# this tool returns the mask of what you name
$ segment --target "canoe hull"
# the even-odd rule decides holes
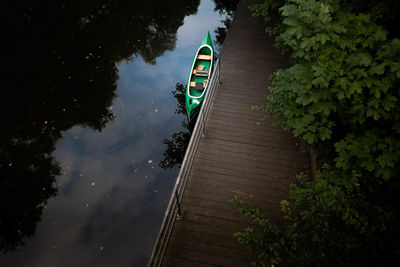
[[[196,115],[198,113],[205,96],[206,92],[208,88],[208,81],[211,75],[213,69],[214,51],[212,40],[209,31],[203,39],[195,55],[189,72],[187,85],[186,90],[186,105],[188,120],[191,121]]]

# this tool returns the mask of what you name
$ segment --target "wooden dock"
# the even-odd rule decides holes
[[[288,198],[289,185],[298,172],[309,169],[310,163],[308,154],[301,149],[297,139],[284,132],[270,121],[266,121],[263,127],[255,126],[262,116],[261,112],[251,110],[252,105],[264,103],[266,91],[270,75],[276,70],[285,66],[285,60],[273,47],[273,41],[266,34],[263,20],[252,18],[248,6],[255,1],[244,0],[240,3],[220,58],[220,84],[217,88],[205,124],[205,134],[199,140],[189,172],[181,203],[184,214],[182,219],[176,220],[172,227],[162,266],[248,266],[252,256],[235,239],[233,234],[246,228],[248,221],[234,209],[230,201],[235,194],[247,203],[261,207],[276,222],[281,222],[280,201]]]

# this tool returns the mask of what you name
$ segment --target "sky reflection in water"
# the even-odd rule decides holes
[[[63,137],[57,141],[53,155],[62,168],[61,175],[56,178],[58,193],[56,197],[50,198],[37,227],[34,237],[26,240],[25,246],[19,247],[13,252],[0,256],[0,266],[145,266],[161,222],[178,169],[174,168],[165,170],[161,169],[158,164],[162,160],[165,147],[162,141],[182,129],[183,115],[174,113],[177,103],[171,92],[175,89],[175,83],[185,83],[194,52],[206,31],[213,32],[223,18],[214,10],[215,4],[211,1],[202,1],[196,15],[186,17],[183,26],[178,29],[176,48],[156,59],[156,65],[148,64],[140,57],[118,64],[119,75],[116,96],[110,109],[116,116],[100,133],[89,128],[75,126],[63,133]]]

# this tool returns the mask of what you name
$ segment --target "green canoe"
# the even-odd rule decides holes
[[[208,82],[211,76],[213,66],[214,54],[214,50],[212,40],[209,32],[207,32],[200,45],[196,53],[192,63],[188,77],[187,87],[186,92],[186,106],[188,119],[189,121],[193,119],[199,110],[202,102],[205,96],[208,86]]]

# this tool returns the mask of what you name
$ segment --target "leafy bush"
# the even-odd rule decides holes
[[[280,48],[290,52],[291,67],[277,71],[273,76],[265,105],[254,107],[265,112],[267,116],[274,116],[283,128],[293,133],[315,148],[318,163],[330,163],[319,170],[316,181],[309,181],[304,175],[300,175],[298,183],[291,186],[290,201],[282,201],[282,209],[286,224],[281,228],[272,223],[260,210],[247,206],[235,198],[234,203],[243,213],[260,225],[260,231],[249,227],[245,232],[236,234],[237,238],[258,256],[255,265],[266,266],[280,265],[287,266],[383,266],[400,264],[400,214],[398,210],[400,203],[400,104],[400,40],[388,36],[397,36],[395,31],[389,35],[383,25],[395,20],[395,15],[383,19],[383,14],[398,14],[393,10],[389,10],[378,1],[353,0],[349,1],[329,0],[267,0],[266,2],[252,7],[253,14],[269,19],[280,13],[280,18],[273,20],[272,26],[266,30],[274,36]],[[396,1],[391,7],[399,6]]]
[[[280,35],[281,40],[292,52],[293,65],[274,74],[267,103],[262,109],[277,117],[284,128],[292,130],[295,135],[302,137],[308,144],[315,144],[333,138],[336,143],[338,167],[346,169],[350,166],[368,171],[374,171],[378,177],[388,178],[398,174],[394,166],[400,162],[400,154],[394,153],[394,149],[400,146],[400,105],[396,104],[400,97],[399,85],[400,71],[400,39],[387,40],[387,32],[372,21],[368,14],[354,14],[340,7],[338,2],[307,0],[291,0],[280,9],[283,19],[284,29]],[[363,158],[379,158],[379,165],[365,164]],[[372,144],[380,147],[364,148],[364,144]],[[381,145],[381,139],[385,138],[385,145]],[[365,143],[357,142],[359,138],[363,139]]]
[[[386,199],[381,195],[388,184],[380,187],[373,197],[377,197],[379,201],[371,201],[371,196],[366,194],[358,182],[358,176],[348,177],[353,182],[347,186],[337,181],[336,176],[344,177],[332,170],[328,169],[323,171],[316,183],[308,180],[305,175],[299,175],[298,184],[292,184],[290,191],[290,201],[281,201],[282,210],[287,223],[285,227],[281,229],[271,222],[265,214],[258,209],[250,207],[234,198],[234,205],[248,217],[261,227],[259,231],[249,228],[244,231],[235,235],[240,242],[248,247],[257,257],[257,261],[252,265],[261,266],[272,266],[276,265],[291,266],[388,266],[400,261],[399,248],[399,235],[392,235],[399,232],[397,208],[395,204],[386,200],[397,198],[397,205],[399,203],[396,191],[400,189],[399,184],[389,184],[396,189],[390,197]]]

